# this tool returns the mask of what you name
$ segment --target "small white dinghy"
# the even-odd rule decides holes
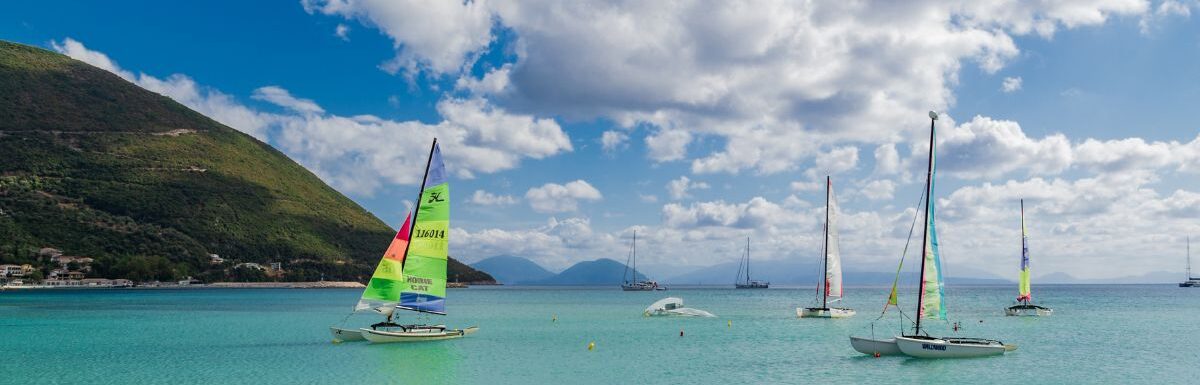
[[[643,315],[648,317],[651,316],[674,316],[697,317],[715,317],[715,315],[706,311],[702,310],[684,307],[682,299],[677,297],[667,297],[652,304],[644,310]]]
[[[797,315],[802,318],[848,318],[857,314],[853,309],[840,308],[797,308]]]
[[[363,338],[372,343],[408,342],[442,340],[459,338],[477,331],[479,327],[473,326],[463,329],[448,329],[443,325],[397,325],[397,326],[380,329],[374,329],[366,328],[360,329]]]
[[[1016,345],[1006,345],[999,341],[986,339],[968,338],[913,336],[898,336],[894,338],[898,349],[905,355],[920,358],[966,358],[991,356],[1003,354],[1007,351],[1016,350]]]

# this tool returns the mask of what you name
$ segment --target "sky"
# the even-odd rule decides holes
[[[0,14],[0,39],[48,48],[98,66],[271,144],[394,227],[400,224],[416,195],[430,141],[437,136],[451,177],[453,203],[451,254],[470,263],[496,254],[527,257],[555,271],[595,258],[625,259],[633,231],[638,232],[639,263],[662,275],[736,260],[749,236],[756,260],[817,260],[821,248],[826,176],[833,182],[844,267],[853,271],[893,270],[903,249],[924,183],[931,110],[938,112],[936,203],[943,258],[951,275],[956,268],[1016,278],[1020,255],[1019,201],[1024,198],[1034,276],[1060,271],[1086,279],[1183,270],[1185,237],[1200,235],[1200,131],[1194,114],[1200,95],[1200,31],[1192,13],[1200,11],[1198,1],[916,1],[746,2],[305,0],[301,1],[107,2],[48,1],[9,3]]]

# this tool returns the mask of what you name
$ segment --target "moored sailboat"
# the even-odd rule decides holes
[[[1030,266],[1028,246],[1028,233],[1025,224],[1023,204],[1023,200],[1021,200],[1021,224],[1022,238],[1021,267],[1019,287],[1019,293],[1016,305],[1006,308],[1005,313],[1008,316],[1047,316],[1052,314],[1052,309],[1045,307],[1033,304],[1032,299],[1030,283]]]
[[[931,125],[928,168],[926,188],[924,231],[922,249],[922,258],[915,325],[912,334],[894,337],[897,347],[904,355],[921,358],[959,358],[998,355],[1017,348],[992,339],[949,337],[933,337],[921,328],[921,319],[940,320],[946,319],[946,313],[939,246],[935,223],[935,207],[932,203],[934,195],[935,166],[935,123],[938,115],[931,111],[929,115],[931,119]]]
[[[657,282],[649,280],[643,280],[639,278],[637,270],[637,251],[636,246],[637,234],[635,229],[633,236],[630,252],[628,257],[623,275],[623,281],[621,287],[623,291],[646,291],[665,290],[665,288],[660,287]],[[629,275],[632,265],[632,277]]]
[[[436,139],[434,139],[427,162],[426,169],[413,217],[411,233],[400,260],[400,272],[402,276],[400,282],[399,301],[392,309],[410,311],[422,314],[445,315],[450,203],[450,194],[445,168]],[[414,324],[404,325],[394,323],[388,322],[374,325],[370,328],[359,329],[363,338],[372,343],[422,341],[458,338],[474,332],[479,328],[473,326],[465,329],[450,329],[443,325]]]
[[[824,229],[823,259],[824,273],[818,288],[822,295],[822,302],[820,307],[796,308],[797,315],[802,318],[846,318],[854,316],[856,313],[853,309],[829,307],[829,302],[836,302],[842,300],[842,273],[836,223],[837,219],[837,205],[833,194],[831,178],[827,175],[826,218]]]
[[[742,257],[739,261],[738,275],[735,279],[735,288],[740,289],[765,289],[769,288],[769,282],[760,281],[751,279],[750,274],[750,239],[747,237],[745,250]],[[745,281],[741,280],[744,271]]]
[[[1200,287],[1200,278],[1192,277],[1190,269],[1190,237],[1188,237],[1186,241],[1187,248],[1185,273],[1186,281],[1179,283],[1179,287]]]

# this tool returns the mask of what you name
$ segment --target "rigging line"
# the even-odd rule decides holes
[[[902,255],[900,263],[897,269],[897,274],[893,284],[893,288],[898,287],[900,273],[909,247],[911,242],[917,220],[920,216],[920,211],[915,211],[914,216]],[[880,315],[881,316],[875,320],[881,319],[886,313],[890,304],[891,293],[889,293],[889,299]],[[915,207],[920,207],[926,197],[926,191],[923,190]],[[897,307],[899,310],[899,306],[897,302]]]

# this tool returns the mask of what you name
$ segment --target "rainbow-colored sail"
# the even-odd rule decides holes
[[[405,220],[401,228],[392,241],[374,272],[358,303],[355,307],[355,311],[373,310],[386,314],[390,314],[394,306],[399,304],[402,285],[404,281],[402,270],[405,250],[409,242],[411,213]]]
[[[1022,242],[1022,252],[1019,291],[1018,301],[1026,302],[1031,301],[1030,274],[1030,265],[1027,239],[1028,235],[1024,219],[1023,200],[1021,200],[1021,220]]]
[[[412,236],[403,265],[403,273],[405,280],[397,308],[437,314],[445,314],[444,302],[446,289],[450,200],[448,181],[440,150],[435,140],[429,159],[425,180],[414,220]]]
[[[936,161],[934,141],[935,135],[931,126],[931,136],[928,190],[926,194],[926,210],[925,237],[923,269],[921,273],[921,301],[918,309],[919,317],[927,319],[946,319],[946,308],[943,300],[944,294],[942,271],[938,240],[935,223],[935,207],[933,203],[936,169]]]

